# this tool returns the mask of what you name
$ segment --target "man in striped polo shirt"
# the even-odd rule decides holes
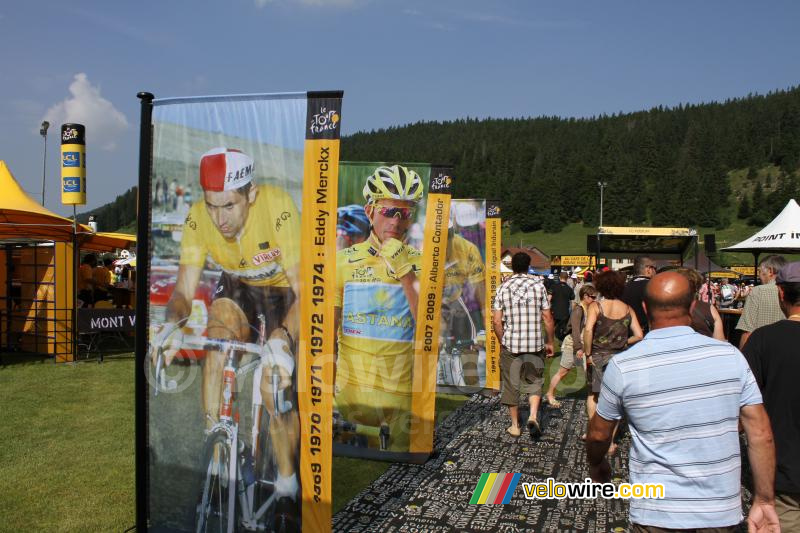
[[[688,280],[676,272],[666,272],[652,278],[645,291],[644,306],[650,325],[650,331],[641,342],[614,357],[606,368],[596,414],[591,421],[587,438],[587,452],[592,480],[607,482],[610,477],[610,467],[605,457],[615,423],[625,414],[628,419],[633,439],[629,465],[630,483],[659,483],[664,485],[664,499],[634,499],[630,501],[631,532],[657,532],[689,529],[699,531],[736,531],[741,519],[740,449],[737,428],[740,419],[747,435],[749,458],[753,473],[755,493],[748,519],[752,531],[778,531],[778,519],[774,505],[775,452],[771,428],[758,387],[743,355],[732,345],[696,333],[689,327],[692,298]]]
[[[514,437],[521,435],[518,420],[518,406],[520,394],[526,394],[530,407],[530,414],[527,425],[531,438],[538,440],[542,434],[537,418],[544,380],[544,357],[553,357],[554,321],[544,286],[536,282],[528,273],[531,257],[521,251],[512,256],[512,269],[515,273],[497,289],[494,302],[493,329],[501,343],[501,358],[500,362],[502,389],[501,403],[508,406],[512,424],[506,431]],[[547,338],[542,335],[542,321],[544,321]]]

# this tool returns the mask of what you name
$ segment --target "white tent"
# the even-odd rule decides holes
[[[777,253],[800,253],[800,205],[792,198],[777,217],[760,231],[747,239],[735,245],[720,250],[727,252],[750,252],[756,255],[766,252]]]

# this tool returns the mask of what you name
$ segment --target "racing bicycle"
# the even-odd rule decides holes
[[[218,420],[206,431],[201,464],[202,480],[196,515],[196,533],[245,531],[286,532],[298,530],[299,518],[277,512],[277,497],[275,493],[275,482],[278,473],[269,430],[269,417],[285,413],[292,409],[292,403],[278,387],[280,378],[277,372],[272,373],[273,412],[269,413],[263,406],[260,388],[261,376],[265,364],[271,368],[275,366],[273,354],[269,350],[266,335],[266,319],[262,313],[259,318],[259,336],[257,344],[227,339],[215,339],[198,335],[172,335],[181,332],[180,322],[166,337],[166,343],[153,347],[155,359],[155,393],[175,389],[175,383],[166,380],[164,373],[164,352],[167,348],[189,350],[210,350],[224,353],[223,388]],[[236,382],[253,373],[253,387],[251,404],[252,422],[249,436],[241,426]],[[254,357],[252,361],[239,366],[237,354]]]

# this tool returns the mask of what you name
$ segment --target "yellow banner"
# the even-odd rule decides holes
[[[298,395],[301,439],[299,464],[302,493],[302,528],[308,531],[329,531],[331,527],[331,507],[332,495],[331,482],[333,385],[334,377],[334,308],[336,249],[336,226],[339,156],[339,139],[307,140],[305,146],[302,222],[303,247],[301,256],[300,335],[298,351]]]
[[[754,276],[755,272],[755,266],[731,266],[729,269],[740,274],[750,276]]]
[[[572,267],[596,267],[595,256],[586,255],[582,256],[572,255],[565,255],[563,256],[553,256],[551,262],[551,266]]]
[[[485,287],[486,293],[484,315],[484,328],[486,335],[486,377],[485,388],[500,390],[500,371],[499,367],[500,347],[499,341],[494,333],[492,325],[492,310],[496,291],[501,282],[500,266],[501,252],[501,218],[486,218],[486,282]]]
[[[441,306],[442,291],[445,280],[445,260],[448,236],[448,225],[450,206],[450,195],[431,192],[428,196],[424,234],[422,270],[419,279],[420,283],[417,322],[415,330],[412,393],[412,404],[409,452],[414,453],[428,453],[432,452],[435,409],[437,367],[438,363]],[[431,183],[437,178],[432,170]]]
[[[598,233],[604,235],[631,235],[654,236],[693,236],[697,233],[695,230],[688,228],[657,227],[600,227]]]

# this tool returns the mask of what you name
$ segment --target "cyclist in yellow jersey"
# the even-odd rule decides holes
[[[449,385],[463,385],[475,386],[479,385],[477,344],[486,340],[482,320],[485,299],[484,284],[484,264],[477,246],[455,232],[454,208],[451,212],[445,267],[445,282],[443,290],[440,333],[449,335],[439,344],[445,349],[455,341],[473,340],[472,346],[460,351],[462,368],[443,368],[444,365],[450,365],[449,354],[444,353],[440,360],[439,383]],[[480,315],[473,317],[465,301],[464,289],[479,303]]]
[[[409,227],[413,221],[416,206],[422,197],[424,186],[418,174],[402,166],[380,167],[369,177],[363,191],[366,202],[365,211],[371,223],[369,239],[337,252],[337,287],[334,306],[338,335],[335,403],[340,414],[349,422],[375,427],[389,424],[389,451],[407,452],[409,444],[409,419],[411,404],[414,329],[416,322],[418,295],[417,273],[421,264],[421,252],[405,244]]]
[[[262,369],[260,388],[263,404],[269,413],[276,413],[272,398],[272,376],[277,372],[280,377],[279,389],[291,396],[295,364],[294,343],[299,327],[299,300],[296,296],[299,254],[300,217],[292,198],[280,187],[252,184],[255,169],[252,158],[238,150],[227,148],[215,148],[202,155],[200,162],[200,184],[204,192],[203,199],[192,206],[184,223],[179,267],[176,284],[166,308],[166,325],[158,335],[166,335],[191,314],[192,303],[201,275],[207,263],[222,271],[208,314],[207,333],[208,337],[253,342],[258,338],[258,315],[266,317],[268,344],[277,361],[273,367]],[[297,501],[299,486],[296,470],[296,460],[299,441],[299,418],[295,409],[270,416],[270,429],[278,471],[275,487],[276,497]],[[225,353],[209,352],[203,366],[203,406],[209,427],[218,419]],[[165,353],[165,365],[170,363],[176,352],[168,349]],[[153,342],[164,342],[157,337]],[[292,405],[298,405],[292,396]]]

